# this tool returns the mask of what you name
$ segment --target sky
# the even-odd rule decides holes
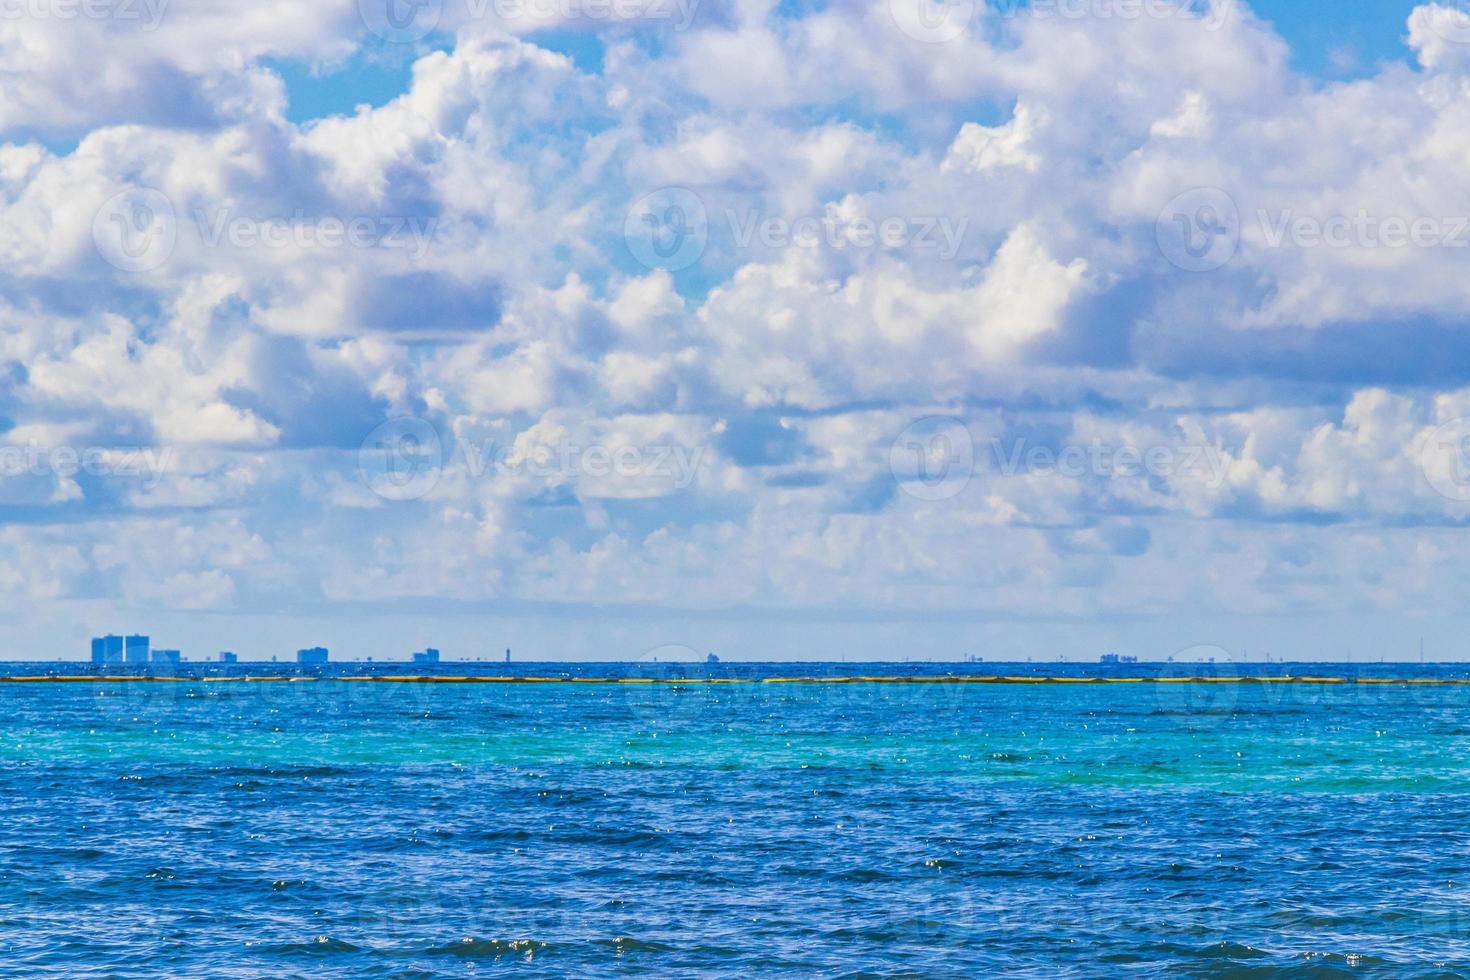
[[[11,0],[0,4],[0,617],[4,659],[85,658],[92,634],[137,631],[201,659],[225,649],[264,659],[323,643],[339,658],[395,659],[432,644],[448,658],[663,659],[1092,659],[1111,651],[1148,658],[1418,659],[1466,659],[1470,461],[1470,4],[1261,0],[320,0]]]

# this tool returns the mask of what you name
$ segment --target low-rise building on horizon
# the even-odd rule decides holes
[[[91,638],[91,663],[95,665],[115,665],[124,663],[124,637],[116,634],[109,634],[104,636]]]
[[[303,665],[316,665],[329,663],[329,651],[326,647],[317,646],[309,648],[304,648],[297,651],[297,663]]]

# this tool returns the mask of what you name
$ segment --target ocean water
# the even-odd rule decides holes
[[[1470,977],[1470,687],[1348,684],[984,685],[928,684],[385,684],[321,680],[305,683],[146,683],[0,684],[0,976],[418,977],[491,975],[1197,977]],[[938,672],[934,667],[719,667],[742,676]],[[1373,666],[1377,675],[1447,676],[1452,668]],[[541,674],[616,675],[626,667],[548,667]],[[1352,677],[1367,668],[1272,668]],[[1207,669],[1120,667],[1127,674]]]

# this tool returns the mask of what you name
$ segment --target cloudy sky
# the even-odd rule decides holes
[[[740,658],[1096,657],[1100,653],[1370,657],[1469,656],[1464,582],[1470,574],[1470,170],[1470,7],[1391,0],[831,0],[0,0],[0,607],[8,657],[81,657],[92,632],[141,630],[196,657],[227,648],[263,658],[320,641],[340,656],[399,656],[430,643],[457,657],[631,658],[682,647]]]

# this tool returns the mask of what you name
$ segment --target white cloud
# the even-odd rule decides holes
[[[1421,64],[1428,69],[1449,69],[1470,65],[1470,16],[1462,5],[1431,3],[1415,7],[1408,18],[1408,44],[1416,51]]]
[[[254,65],[265,57],[298,57],[328,62],[348,55],[361,28],[351,0],[325,0],[309,4],[272,0],[242,6],[229,0],[141,0],[137,3],[68,4],[39,2],[15,7],[0,22],[0,82],[7,96],[0,108],[0,130],[22,127],[60,130],[142,118],[163,124],[199,125],[247,112],[279,108],[280,92]]]
[[[1029,106],[1019,105],[1011,121],[1001,126],[988,127],[966,122],[951,147],[942,167],[946,172],[953,170],[977,174],[985,174],[999,169],[1013,167],[1034,173],[1039,168],[1042,159],[1030,149],[1032,139],[1041,121]]]
[[[1188,605],[1260,611],[1330,600],[1329,581],[1391,603],[1399,592],[1353,579],[1342,558],[1359,548],[1414,583],[1454,563],[1425,529],[1467,519],[1453,459],[1423,449],[1469,408],[1459,322],[1470,309],[1463,250],[1447,240],[1464,211],[1470,119],[1454,10],[1428,4],[1407,22],[1419,68],[1392,64],[1350,83],[1324,83],[1294,75],[1284,43],[1258,19],[981,17],[948,45],[910,38],[878,2],[796,13],[750,2],[656,44],[609,37],[600,63],[545,50],[525,25],[462,24],[451,50],[424,53],[398,98],[300,126],[286,120],[286,88],[263,59],[328,63],[356,49],[362,30],[349,6],[193,6],[115,54],[96,25],[13,24],[0,28],[1,126],[23,134],[0,148],[0,443],[174,451],[147,483],[127,473],[28,472],[0,483],[0,508],[66,512],[72,524],[6,529],[8,545],[46,560],[0,560],[0,594],[57,599],[92,589],[140,606],[263,608],[288,595],[326,603],[399,597],[1003,611],[1077,616]],[[385,417],[427,418],[450,448],[437,483],[421,500],[386,502],[357,477],[359,445]],[[895,436],[925,414],[968,423],[981,462],[952,498],[924,501],[898,485],[888,454]],[[692,267],[648,270],[623,233],[630,202],[667,185],[690,189],[704,206],[708,244]],[[1171,265],[1166,203],[1214,187],[1236,211],[1238,242],[1218,269]],[[95,239],[106,202],[146,190],[162,196],[177,240],[160,262],[131,271]],[[235,221],[319,232],[327,220],[395,222],[424,232],[419,248],[210,238]],[[1162,450],[1162,472],[999,468],[992,439],[1003,447]],[[1432,244],[1307,243],[1295,222],[1326,224],[1362,213],[1375,220],[1437,218],[1444,238]],[[1196,235],[1233,232],[1197,206],[1178,214]],[[70,153],[32,139],[47,127],[79,131]],[[980,125],[992,106],[1015,106],[1006,122]]]
[[[1207,135],[1213,121],[1206,98],[1199,92],[1189,92],[1184,95],[1176,112],[1171,116],[1161,119],[1154,123],[1150,130],[1151,135],[1164,138],[1198,138]]]

